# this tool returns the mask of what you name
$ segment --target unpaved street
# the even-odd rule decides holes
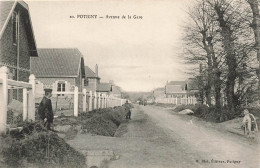
[[[195,121],[191,123],[187,116],[182,116],[175,114],[170,114],[168,110],[159,107],[149,106],[140,106],[136,105],[134,109],[132,109],[132,119],[127,122],[122,124],[118,130],[115,137],[95,136],[80,134],[73,140],[68,142],[74,147],[80,150],[112,150],[115,154],[120,156],[120,158],[109,163],[109,167],[114,168],[173,168],[171,167],[180,168],[214,167],[241,168],[259,168],[259,145],[245,138],[224,131],[222,132],[204,125],[203,122]]]
[[[250,167],[255,168],[260,167],[259,155],[260,153],[258,145],[230,133],[221,132],[211,128],[204,127],[198,123],[182,120],[179,116],[170,114],[162,108],[149,106],[136,106],[133,112],[132,121],[129,122],[128,128],[128,132],[123,136],[129,144],[125,148],[125,153],[123,153],[121,159],[112,163],[116,167],[187,167]]]

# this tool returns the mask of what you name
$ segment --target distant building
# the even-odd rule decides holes
[[[85,82],[85,86],[84,86],[87,90],[92,91],[93,91],[93,92],[97,90],[97,86],[100,82],[100,77],[98,75],[98,65],[96,65],[95,68],[95,72],[94,72],[87,66],[85,66],[85,76],[86,74]]]
[[[170,81],[168,84],[168,81],[165,87],[165,94],[167,98],[178,97],[183,97],[194,96],[198,91],[198,85],[197,85],[195,80],[191,78],[185,81]]]
[[[28,5],[22,1],[0,1],[0,18],[1,16],[0,23],[0,66],[6,66],[10,71],[9,75],[9,79],[20,81],[28,82],[30,73],[30,57],[38,57],[38,54],[34,34],[31,21],[29,9]],[[8,99],[17,99],[22,100],[22,89],[15,89],[17,90],[11,89],[13,90],[9,90],[9,94]]]
[[[96,92],[105,94],[110,95],[110,93],[112,90],[112,85],[109,83],[100,83],[97,85],[97,89]]]
[[[122,94],[121,89],[120,87],[115,85],[113,81],[110,81],[110,82],[112,85],[112,92],[111,90],[110,95],[112,95],[114,97],[122,98]]]
[[[95,72],[92,70],[87,66],[85,66],[85,73],[86,77],[85,82],[85,88],[90,91],[95,91],[98,93],[106,94],[109,95],[120,98],[122,97],[122,95],[120,87],[115,85],[112,79],[111,81],[110,79],[109,83],[100,82],[101,79],[98,74],[98,65],[96,64],[95,68]]]

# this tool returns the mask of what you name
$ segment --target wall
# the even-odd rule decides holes
[[[17,75],[17,61],[18,63],[17,54],[17,43],[15,46],[13,43],[13,36],[12,17],[9,21],[1,39],[0,40],[0,66],[4,65],[8,67],[10,72],[13,74],[9,75],[9,79],[17,80],[27,82],[29,81],[30,69],[30,46],[26,30],[26,24],[25,24],[28,19],[28,18],[24,16],[25,12],[24,10],[20,10],[19,9],[19,6],[15,8],[15,12],[20,11],[19,30],[19,35],[18,33],[20,43],[19,50],[19,63],[18,78]],[[8,91],[8,102],[9,102],[13,99],[18,99],[16,100],[22,101],[22,89],[13,89]]]
[[[86,89],[92,91],[96,91],[97,85],[97,78],[88,78],[88,86],[85,86]]]

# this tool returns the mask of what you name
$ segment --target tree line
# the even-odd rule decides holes
[[[184,28],[183,44],[184,48],[184,59],[187,63],[195,65],[196,69],[194,75],[198,85],[199,92],[198,96],[201,103],[206,104],[211,107],[215,106],[215,112],[221,116],[224,106],[230,114],[235,114],[240,108],[254,103],[259,104],[260,96],[260,27],[259,0],[198,0],[195,5],[188,12],[188,18]]]

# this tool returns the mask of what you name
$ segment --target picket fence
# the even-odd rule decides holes
[[[37,89],[36,91],[36,78],[32,73],[29,78],[29,82],[25,82],[8,79],[9,71],[7,67],[3,66],[0,69],[0,134],[5,134],[8,127],[7,121],[8,101],[8,89],[23,89],[22,108],[22,121],[29,120],[34,121],[36,114],[35,101]],[[86,112],[91,111],[96,109],[100,109],[109,107],[122,106],[126,101],[125,99],[109,96],[105,94],[98,93],[90,91],[88,91],[85,89],[80,93],[78,87],[75,87],[73,92],[53,92],[53,94],[64,95],[68,94],[73,96],[73,115],[77,117],[79,113],[79,107],[82,103],[82,112]],[[82,95],[82,99],[78,99],[81,97]]]
[[[163,98],[156,98],[155,102],[157,103],[170,104],[181,105],[185,104],[183,105],[193,104],[197,104],[197,100],[195,96],[190,96],[186,97],[179,97]]]

